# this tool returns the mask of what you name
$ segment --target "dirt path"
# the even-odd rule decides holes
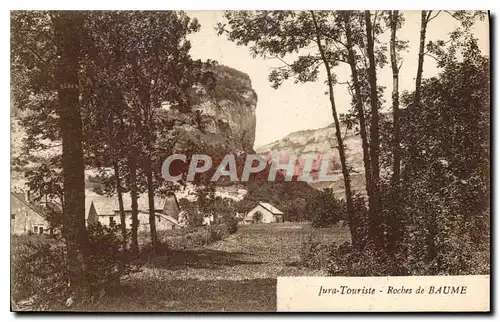
[[[318,275],[323,273],[308,270],[298,266],[300,245],[308,238],[312,230],[308,224],[286,224],[251,225],[241,227],[238,232],[225,240],[219,241],[211,245],[191,250],[178,251],[170,256],[161,257],[147,263],[140,273],[136,273],[124,281],[125,289],[118,295],[98,304],[96,310],[131,311],[276,311],[276,277],[281,276]],[[337,234],[343,235],[343,231]]]

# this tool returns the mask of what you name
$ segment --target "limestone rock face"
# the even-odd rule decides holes
[[[335,180],[331,181],[318,181],[309,183],[311,186],[318,189],[331,188],[338,197],[344,197],[344,187],[340,161],[338,153],[334,124],[326,127],[317,129],[298,131],[290,134],[279,140],[257,148],[256,152],[261,155],[268,156],[272,153],[287,154],[292,154],[299,158],[303,158],[309,155],[317,157],[326,158],[332,162],[332,168]],[[364,172],[363,163],[362,144],[360,136],[352,130],[341,129],[345,134],[344,142],[346,149],[347,165],[353,169],[351,173],[352,188],[360,193],[364,194]],[[312,169],[317,171],[320,169],[314,169],[314,164]]]
[[[205,130],[210,133],[217,136],[221,142],[217,142],[223,147],[234,152],[252,152],[255,138],[256,118],[255,111],[257,103],[257,95],[252,88],[250,77],[246,74],[226,66],[220,65],[215,68],[214,72],[217,84],[212,92],[207,92],[201,95],[196,109],[200,111],[205,125]]]

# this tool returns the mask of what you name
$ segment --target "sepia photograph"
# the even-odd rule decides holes
[[[265,10],[243,11],[96,10],[80,11],[10,10],[10,308],[14,312],[271,312],[289,311],[366,312],[490,312],[491,198],[490,160],[491,110],[490,12],[484,11],[440,10]]]

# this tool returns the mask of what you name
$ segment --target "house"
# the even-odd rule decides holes
[[[29,194],[13,192],[11,192],[11,234],[15,235],[19,235],[31,233],[36,234],[43,234],[49,232],[49,224],[45,216],[45,211],[43,207],[30,200]]]
[[[208,216],[203,217],[203,219],[202,223],[204,226],[208,226],[212,225],[215,221],[214,219],[214,215],[213,214]]]
[[[87,225],[98,222],[106,226],[110,226],[121,225],[120,208],[116,197],[108,197],[89,192],[86,192],[86,203]],[[174,195],[163,199],[155,197],[155,219],[157,231],[161,231],[179,228],[183,225],[178,220],[178,216],[180,212],[177,200]],[[149,223],[149,206],[148,197],[145,193],[139,195],[137,200],[138,206],[138,231],[149,231],[150,228]],[[130,229],[132,226],[132,218],[131,199],[129,194],[123,194],[123,200],[125,219],[125,227]]]
[[[259,202],[257,206],[247,213],[244,219],[244,223],[248,224],[253,223],[280,223],[284,222],[284,213],[269,203]]]

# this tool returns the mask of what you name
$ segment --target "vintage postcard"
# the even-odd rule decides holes
[[[490,312],[490,62],[489,13],[485,11],[419,11],[371,10],[281,11],[11,11],[11,183],[10,202],[11,252],[11,311],[141,312]]]

